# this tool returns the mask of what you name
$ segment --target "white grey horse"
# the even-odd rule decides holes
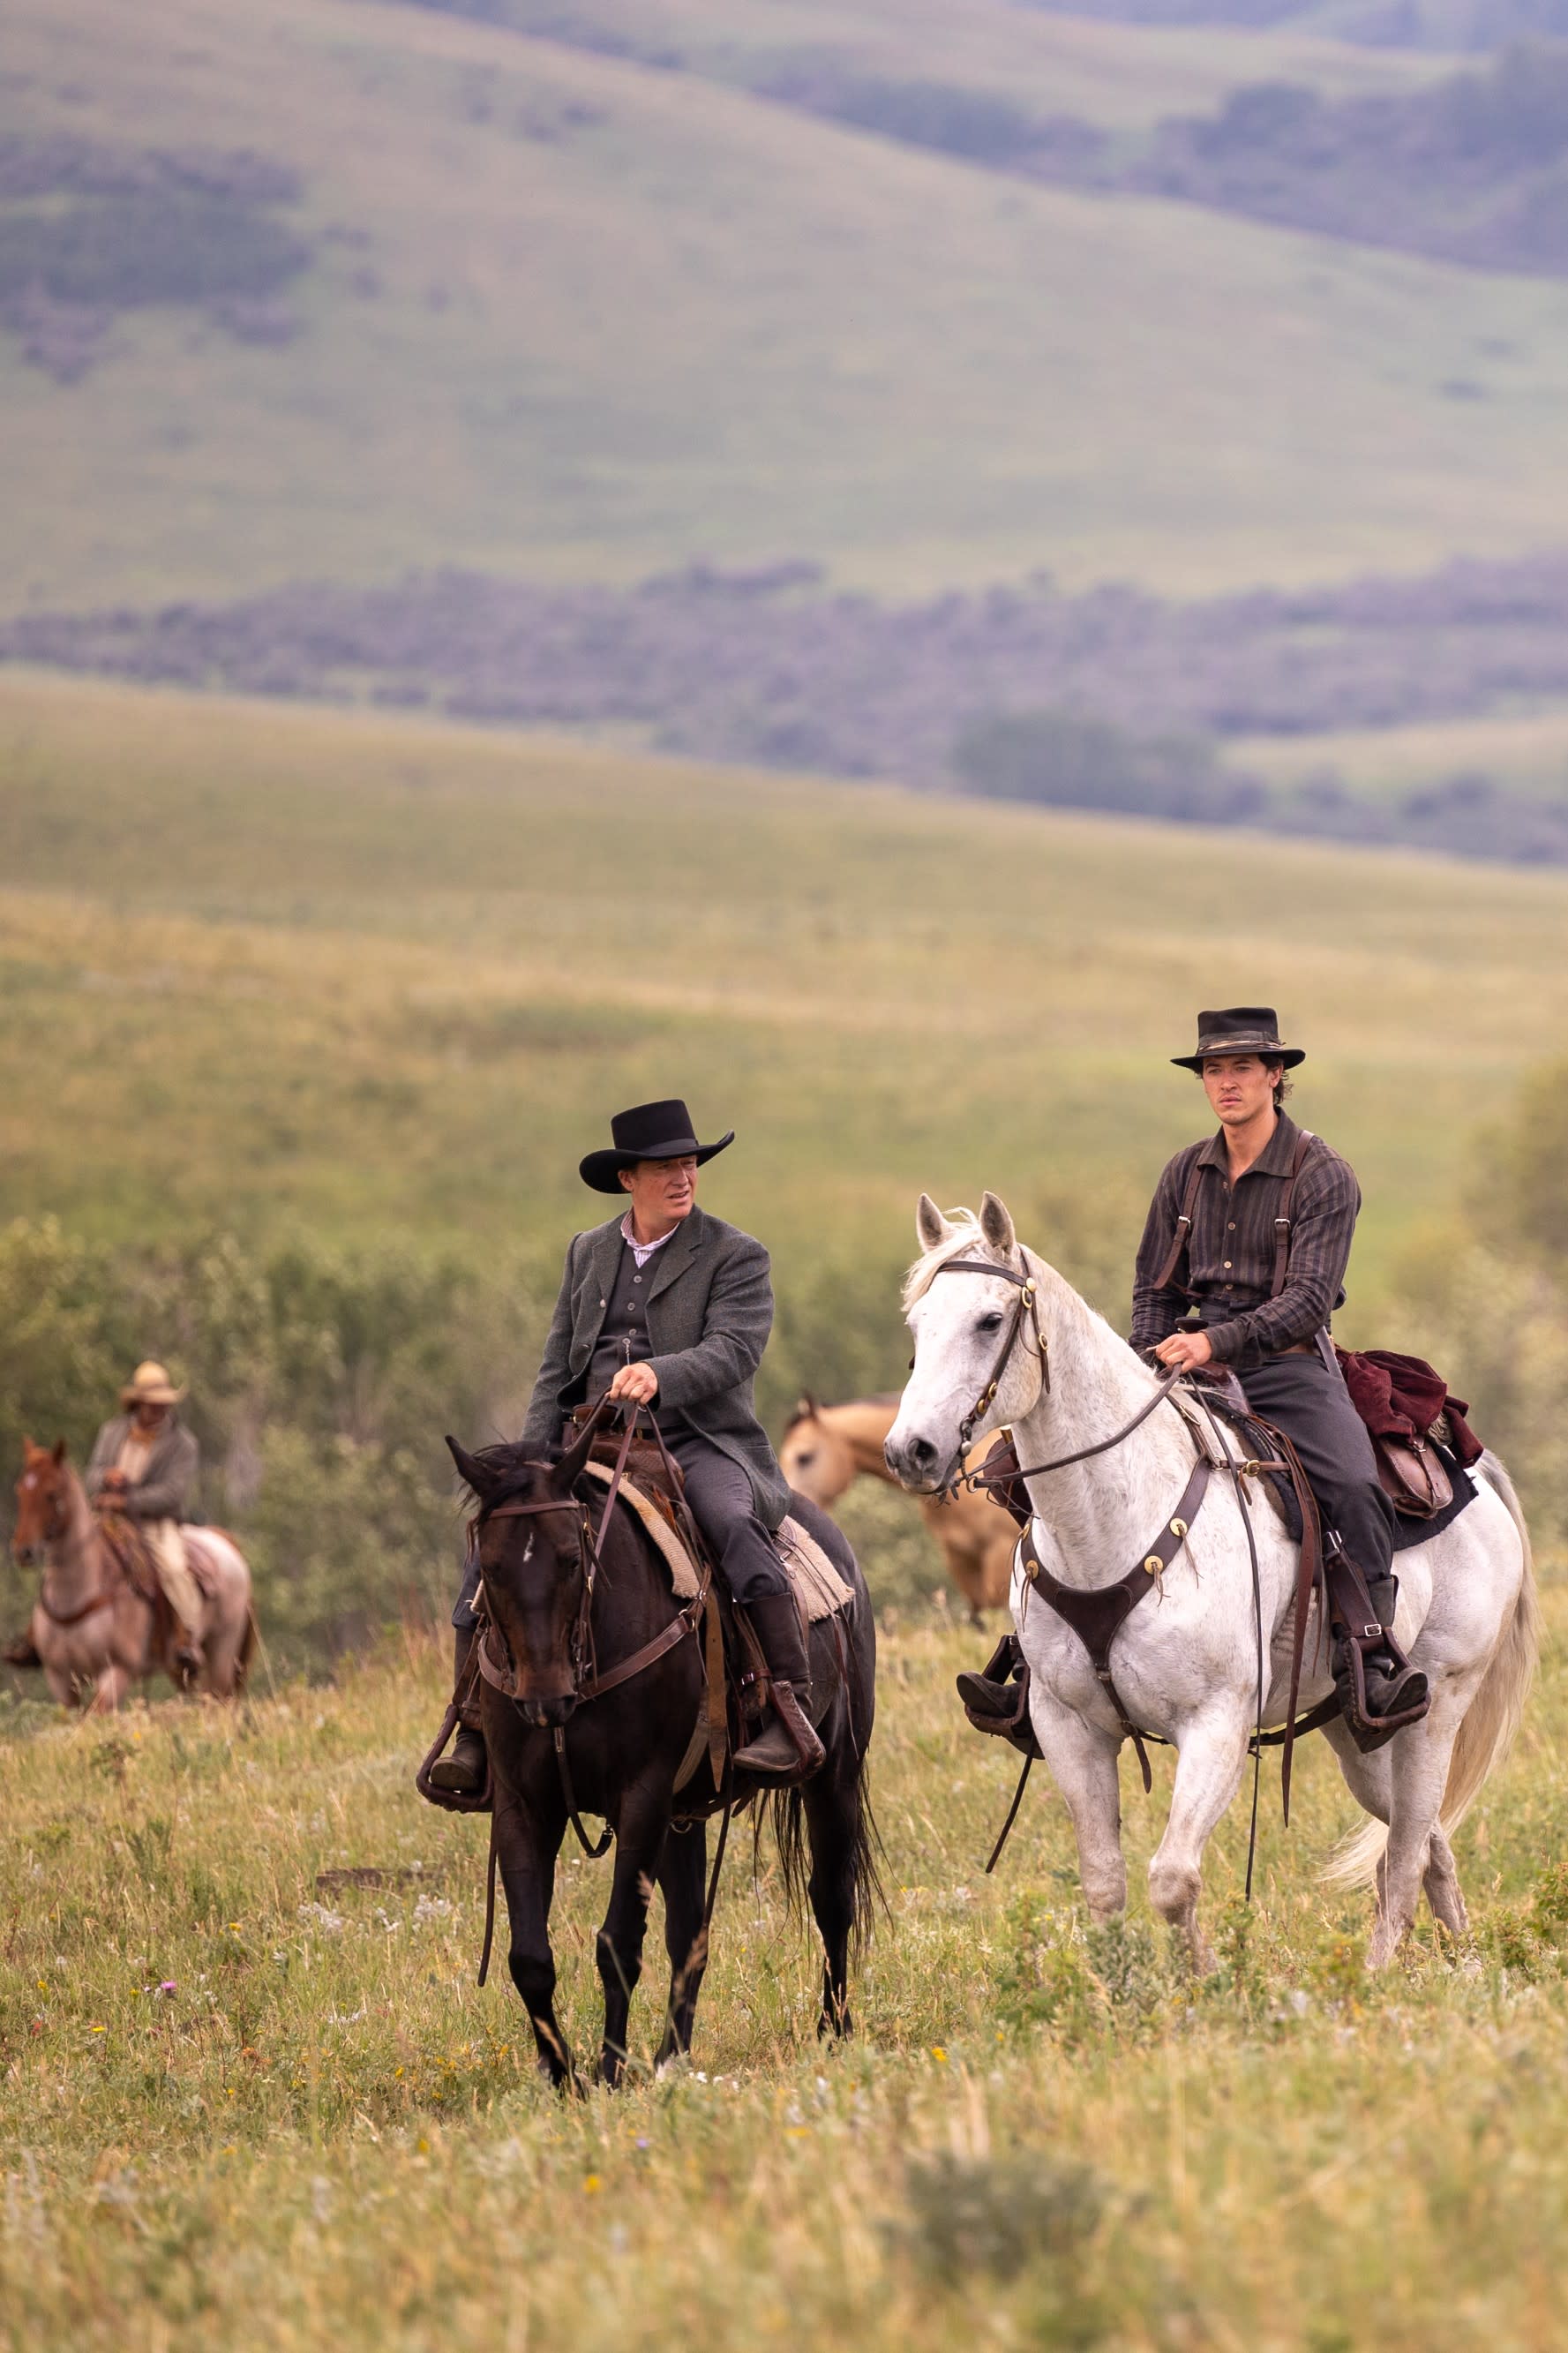
[[[1515,1734],[1535,1665],[1540,1625],[1528,1535],[1508,1473],[1489,1451],[1478,1465],[1476,1499],[1446,1530],[1400,1556],[1397,1635],[1433,1691],[1428,1716],[1363,1757],[1338,1720],[1326,1729],[1351,1791],[1373,1820],[1342,1851],[1331,1875],[1379,1890],[1368,1965],[1385,1965],[1413,1923],[1423,1884],[1436,1918],[1457,1935],[1467,1922],[1449,1840]],[[1112,1435],[1156,1395],[1157,1378],[1058,1273],[1018,1242],[1005,1205],[987,1192],[981,1212],[945,1216],[922,1194],[916,1220],[922,1252],[904,1287],[916,1357],[886,1449],[889,1467],[908,1488],[931,1493],[951,1478],[965,1437],[1010,1426],[1024,1466],[1046,1463]],[[1247,1530],[1230,1477],[1215,1474],[1184,1543],[1117,1635],[1110,1659],[1116,1686],[1132,1724],[1173,1744],[1177,1760],[1171,1812],[1149,1873],[1153,1906],[1184,1938],[1196,1967],[1213,1966],[1197,1915],[1205,1845],[1243,1779],[1258,1704],[1257,1630]],[[1118,1756],[1125,1736],[1080,1640],[1022,1576],[1016,1557],[1010,1604],[1030,1673],[1033,1727],[1074,1822],[1084,1895],[1097,1923],[1124,1909],[1127,1875],[1120,1841]],[[1120,1444],[1084,1461],[1028,1479],[1037,1557],[1066,1586],[1105,1587],[1144,1558],[1169,1525],[1194,1467],[1194,1438],[1176,1406],[1162,1399]],[[1267,1661],[1265,1721],[1279,1724],[1288,1704],[1297,1549],[1273,1508],[1259,1499],[1253,1507]],[[1325,1698],[1331,1687],[1313,1608],[1300,1705]],[[1016,1317],[1021,1277],[1033,1282],[1037,1324]],[[936,1279],[955,1257],[981,1265]],[[1017,1338],[997,1367],[1010,1326]]]

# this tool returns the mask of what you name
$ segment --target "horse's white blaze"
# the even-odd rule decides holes
[[[1448,1926],[1464,1917],[1447,1835],[1507,1746],[1534,1663],[1536,1613],[1527,1537],[1501,1466],[1488,1457],[1479,1497],[1448,1531],[1400,1557],[1399,1635],[1434,1688],[1430,1716],[1364,1759],[1338,1724],[1328,1734],[1357,1801],[1389,1828],[1370,1961],[1385,1962],[1412,1922],[1422,1885]],[[918,1220],[924,1252],[904,1290],[916,1361],[886,1449],[890,1466],[911,1487],[934,1485],[956,1461],[961,1424],[991,1377],[1005,1326],[984,1328],[994,1311],[1010,1317],[1016,1287],[971,1272],[937,1273],[945,1258],[987,1259],[1035,1276],[1052,1371],[1047,1393],[1037,1357],[1018,1345],[974,1434],[1011,1425],[1023,1463],[1044,1461],[1110,1435],[1152,1394],[1154,1376],[1050,1267],[1015,1243],[1001,1203],[998,1215]],[[1150,1870],[1151,1897],[1202,1964],[1209,1957],[1196,1912],[1204,1847],[1241,1782],[1257,1702],[1256,1630],[1246,1529],[1228,1481],[1215,1479],[1186,1545],[1115,1641],[1115,1680],[1134,1722],[1173,1743],[1178,1759],[1169,1819]],[[1030,1666],[1034,1728],[1074,1821],[1085,1894],[1095,1918],[1110,1917],[1124,1903],[1117,1768],[1121,1732],[1078,1636],[1015,1575],[1013,1616]],[[1193,1465],[1193,1441],[1175,1409],[1163,1406],[1111,1451],[1028,1482],[1037,1548],[1059,1579],[1085,1589],[1110,1584],[1142,1557],[1175,1508]],[[1273,1510],[1260,1500],[1253,1514],[1268,1659],[1265,1716],[1279,1722],[1287,1704],[1296,1554]],[[1308,1630],[1303,1707],[1331,1688],[1315,1615]],[[1350,1871],[1363,1876],[1373,1857],[1363,1839]]]

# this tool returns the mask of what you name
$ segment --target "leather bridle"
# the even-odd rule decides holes
[[[585,1503],[575,1497],[505,1502],[480,1514],[474,1530],[495,1520],[568,1511],[574,1515],[582,1579],[582,1595],[567,1644],[572,1681],[570,1694],[541,1693],[530,1669],[519,1669],[505,1642],[504,1634],[489,1611],[475,1647],[480,1672],[493,1687],[518,1704],[541,1697],[570,1697],[581,1704],[630,1680],[698,1630],[707,1606],[710,1578],[700,1549],[689,1547],[700,1569],[698,1593],[646,1645],[600,1673],[593,1651],[592,1609],[602,1549],[619,1495],[641,1410],[630,1414],[613,1471],[596,1535]],[[647,1416],[660,1449],[672,1497],[679,1494],[679,1480],[652,1414]],[[608,1397],[601,1399],[584,1427],[583,1437],[605,1416]],[[504,1659],[493,1658],[487,1639],[491,1631],[500,1639]],[[557,1727],[556,1743],[559,1754],[563,1743]]]
[[[1048,1345],[1038,1322],[1037,1284],[1029,1273],[1019,1274],[1010,1268],[957,1257],[943,1261],[934,1271],[936,1275],[951,1271],[966,1271],[1006,1281],[1016,1286],[1019,1294],[989,1377],[960,1426],[959,1461],[967,1455],[976,1426],[994,1402],[1026,1318],[1032,1330],[1034,1348],[1040,1357],[1044,1392],[1050,1392]]]
[[[1008,1471],[1001,1480],[984,1472],[965,1472],[962,1467],[973,1441],[974,1429],[994,1401],[1026,1317],[1033,1334],[1033,1347],[1041,1359],[1043,1393],[1048,1396],[1051,1390],[1048,1342],[1039,1324],[1037,1282],[1033,1275],[994,1263],[956,1257],[943,1261],[933,1272],[965,1271],[1006,1282],[1017,1287],[1019,1296],[986,1384],[960,1425],[958,1451],[953,1474],[947,1483],[950,1491],[962,1480],[969,1487],[982,1490],[1020,1478],[1041,1475],[1110,1451],[1130,1436],[1169,1394],[1182,1377],[1180,1367],[1169,1371],[1137,1412],[1109,1437],[1041,1464]]]

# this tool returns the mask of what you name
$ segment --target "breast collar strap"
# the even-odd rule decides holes
[[[1088,1653],[1096,1677],[1116,1714],[1121,1732],[1134,1744],[1146,1792],[1152,1788],[1152,1773],[1144,1741],[1160,1736],[1144,1734],[1131,1720],[1112,1677],[1110,1663],[1110,1649],[1122,1624],[1149,1591],[1155,1589],[1185,1540],[1202,1505],[1211,1473],[1207,1457],[1199,1456],[1178,1505],[1144,1556],[1111,1586],[1085,1589],[1066,1585],[1041,1563],[1033,1542],[1033,1523],[1019,1539],[1019,1558],[1029,1586],[1073,1630]]]

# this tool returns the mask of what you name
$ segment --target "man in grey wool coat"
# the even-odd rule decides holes
[[[636,1106],[611,1120],[613,1146],[588,1154],[579,1166],[584,1183],[624,1202],[616,1217],[574,1238],[520,1443],[542,1458],[559,1451],[564,1416],[606,1393],[613,1401],[649,1407],[684,1477],[686,1500],[737,1602],[745,1609],[767,1660],[774,1705],[761,1732],[734,1759],[739,1769],[776,1778],[803,1779],[820,1766],[824,1752],[804,1707],[809,1678],[804,1638],[792,1588],[771,1537],[793,1506],[789,1489],[753,1406],[753,1379],[773,1326],[769,1253],[756,1239],[696,1207],[697,1170],[733,1141],[732,1130],[712,1144],[700,1145],[684,1102],[669,1100]],[[449,1757],[430,1769],[435,1784],[464,1794],[482,1788],[486,1773],[482,1734],[463,1727]],[[477,1568],[470,1568],[454,1614],[459,1680],[473,1640]]]

